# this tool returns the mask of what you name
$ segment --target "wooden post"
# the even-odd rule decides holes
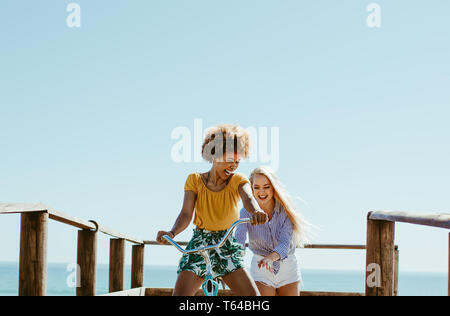
[[[448,274],[448,296],[450,296],[450,232],[449,234],[449,244],[448,257],[449,255],[448,263],[449,267]]]
[[[394,289],[394,246],[395,226],[394,222],[378,220],[372,220],[368,219],[367,222],[366,269],[366,296],[392,296]]]
[[[398,296],[398,289],[399,271],[399,251],[397,246],[395,246],[394,253],[394,285],[393,294],[394,296]]]
[[[132,260],[131,283],[131,288],[134,288],[143,287],[144,281],[144,252],[145,246],[143,245],[133,245],[132,248]]]
[[[125,256],[125,240],[120,238],[118,239],[110,239],[110,251],[109,274],[109,292],[115,292],[124,290],[124,278]]]
[[[79,271],[77,271],[77,283],[76,296],[95,296],[96,292],[96,262],[97,240],[97,232],[89,230],[80,230],[78,233],[77,258],[77,262]]]
[[[20,250],[19,277],[19,296],[46,296],[47,265],[47,250],[48,228],[48,212],[30,212],[21,214]]]

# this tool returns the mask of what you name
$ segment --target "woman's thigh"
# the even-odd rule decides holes
[[[277,293],[275,288],[271,286],[269,286],[261,282],[256,281],[256,284],[261,295],[262,296],[276,296]]]
[[[277,294],[280,296],[299,296],[299,282],[294,282],[283,286],[276,289]]]
[[[242,296],[259,296],[260,294],[258,288],[248,272],[244,268],[240,268],[231,273],[228,274],[222,277],[224,281],[230,288],[234,293],[235,295]]]
[[[173,296],[193,296],[203,283],[203,279],[198,276],[194,273],[190,271],[181,271],[178,276],[173,293]]]

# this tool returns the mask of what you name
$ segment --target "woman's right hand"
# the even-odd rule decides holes
[[[160,244],[164,245],[165,244],[169,244],[166,240],[162,238],[164,235],[168,235],[169,237],[173,238],[175,237],[173,233],[171,232],[163,231],[159,231],[157,234],[156,241]]]
[[[265,257],[259,261],[258,262],[258,266],[261,270],[261,268],[266,268],[268,271],[273,273],[274,271],[273,265],[274,261],[270,256],[266,256],[268,257]]]
[[[268,220],[268,215],[262,210],[256,210],[253,214],[251,220],[251,224],[254,225],[265,224]]]

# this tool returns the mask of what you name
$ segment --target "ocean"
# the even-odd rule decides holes
[[[364,282],[365,276],[364,271],[349,271],[317,270],[303,269],[302,274],[304,285],[301,290],[320,291],[357,292],[364,292]],[[447,296],[447,284],[448,280],[447,273],[399,272],[399,296]],[[61,263],[49,263],[47,271],[47,296],[74,296],[76,292],[74,281],[74,272],[70,265]],[[176,266],[155,266],[149,265],[144,268],[144,286],[149,287],[173,287],[176,279]],[[18,263],[0,262],[0,296],[16,296],[18,292]],[[109,267],[105,264],[97,264],[97,294],[104,294],[108,293]],[[130,289],[131,266],[127,265],[125,269],[125,288]]]

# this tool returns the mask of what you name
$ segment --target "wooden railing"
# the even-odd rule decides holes
[[[160,245],[154,241],[142,240],[113,230],[91,220],[86,221],[73,217],[50,208],[42,204],[14,204],[0,203],[0,214],[21,213],[20,246],[19,273],[19,296],[41,296],[46,294],[46,284],[48,224],[49,219],[57,221],[78,228],[77,261],[79,269],[79,276],[76,296],[91,296],[96,294],[96,274],[97,236],[99,232],[103,233],[112,237],[110,241],[109,292],[114,295],[140,295],[152,293],[167,294],[168,289],[144,289],[144,251],[145,245]],[[395,222],[404,222],[450,229],[450,214],[417,214],[394,212],[369,212],[367,219],[367,245],[359,245],[312,244],[304,247],[308,249],[335,249],[366,250],[366,293],[302,292],[302,295],[396,295],[398,288],[398,247],[394,245],[394,230]],[[124,291],[125,241],[132,242],[132,255],[131,290]],[[375,286],[370,286],[368,281],[371,276],[370,267],[379,267],[380,277]],[[449,276],[450,274],[450,233],[449,235]],[[449,296],[450,294],[450,277],[449,279]],[[188,242],[180,242],[182,246]]]
[[[46,294],[46,287],[48,223],[50,219],[79,228],[77,250],[77,263],[79,267],[76,292],[76,296],[92,296],[96,294],[96,268],[97,246],[97,236],[99,232],[106,234],[112,237],[110,241],[109,288],[110,292],[124,291],[125,240],[133,243],[132,254],[131,288],[138,288],[143,287],[144,265],[144,241],[116,231],[101,225],[94,221],[86,221],[67,215],[41,204],[14,204],[0,203],[0,214],[6,214],[21,213],[19,276],[19,296],[42,296]]]
[[[77,259],[78,268],[76,296],[92,296],[96,294],[96,273],[97,237],[99,232],[111,236],[110,245],[109,272],[109,295],[165,295],[169,295],[172,289],[144,288],[144,245],[160,245],[155,241],[149,241],[140,239],[115,231],[100,224],[93,220],[87,221],[76,218],[50,208],[42,204],[12,204],[0,203],[0,214],[21,214],[20,245],[19,274],[19,296],[41,296],[46,294],[46,279],[48,224],[49,219],[57,221],[78,228]],[[132,254],[131,290],[124,290],[124,281],[125,245],[126,241],[133,243]],[[308,249],[336,249],[365,250],[365,245],[312,244],[304,247]],[[306,296],[329,295],[360,296],[365,293],[327,292],[315,292],[303,291],[302,295]],[[231,295],[230,290],[220,290],[221,295]],[[185,246],[188,242],[178,242]]]
[[[366,285],[365,296],[390,296],[395,295],[395,286],[398,275],[398,257],[396,261],[394,241],[395,235],[395,222],[399,222],[450,229],[450,214],[438,213],[417,213],[386,211],[378,211],[374,212],[369,212],[367,218],[366,281]],[[449,263],[448,294],[450,297],[450,232],[449,235]]]

